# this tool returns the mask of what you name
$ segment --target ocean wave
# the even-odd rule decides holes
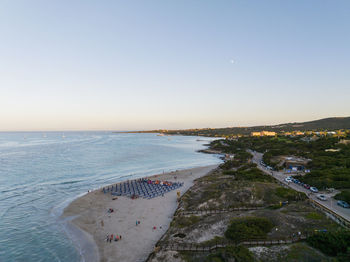
[[[53,186],[58,185],[62,185],[73,184],[78,183],[83,181],[85,180],[74,180],[70,181],[66,181],[55,183],[49,184]]]

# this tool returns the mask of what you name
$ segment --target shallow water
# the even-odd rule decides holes
[[[203,143],[211,140],[201,138],[202,141],[197,141],[197,137],[169,136],[158,136],[154,134],[114,134],[110,132],[56,132],[42,133],[38,132],[28,133],[20,132],[16,133],[0,133],[0,261],[80,261],[81,257],[78,249],[65,234],[59,218],[64,207],[75,198],[91,189],[122,180],[179,169],[215,164],[222,161],[216,156],[207,154],[197,153],[196,150],[204,148]]]

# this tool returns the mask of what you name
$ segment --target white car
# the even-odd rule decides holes
[[[310,187],[310,191],[315,192],[313,193],[318,193],[318,189],[315,187]]]
[[[323,201],[327,201],[327,197],[325,195],[319,194],[321,195],[317,195],[317,197],[318,199]]]
[[[291,177],[287,177],[286,179],[285,177],[285,181],[288,183],[291,183],[292,182],[292,178]]]

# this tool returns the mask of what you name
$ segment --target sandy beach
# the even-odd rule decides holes
[[[156,243],[167,230],[177,207],[177,191],[184,193],[192,186],[194,180],[206,174],[217,167],[217,165],[201,167],[156,175],[148,178],[161,180],[174,181],[176,175],[178,182],[185,182],[182,187],[165,194],[164,197],[157,197],[150,200],[141,198],[132,200],[134,199],[122,196],[113,201],[110,193],[105,194],[99,190],[91,192],[73,201],[64,211],[63,218],[71,221],[71,226],[77,226],[76,231],[82,230],[86,236],[85,239],[86,243],[81,243],[82,251],[85,261],[116,261],[129,262],[144,261],[153,250]],[[110,243],[106,241],[106,237],[111,234],[122,236],[122,240]],[[114,212],[108,214],[108,208],[112,208]],[[136,226],[136,221],[140,221],[140,224]]]

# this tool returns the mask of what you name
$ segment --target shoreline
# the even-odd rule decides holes
[[[83,230],[76,225],[69,219],[68,221],[65,221],[64,229],[66,233],[77,248],[82,259],[81,261],[84,262],[93,262],[100,261],[99,252],[98,248],[93,238],[93,236],[87,232]]]
[[[217,167],[219,164],[212,165],[180,170],[148,176],[146,178],[171,181],[175,181],[173,176],[176,176],[178,182],[184,182],[184,185],[179,189],[168,192],[162,197],[157,197],[150,200],[141,198],[133,200],[127,197],[119,196],[117,200],[112,201],[112,197],[109,193],[104,194],[100,188],[85,194],[72,201],[63,211],[61,218],[67,221],[67,229],[71,235],[68,235],[80,249],[83,260],[87,262],[102,261],[144,261],[153,250],[154,246],[157,242],[167,230],[178,205],[176,191],[180,191],[181,195],[189,189],[193,184],[194,180],[205,175]],[[107,243],[105,238],[109,234],[115,234],[122,235],[122,241]],[[109,208],[113,208],[116,212],[110,213],[106,212]],[[141,222],[138,226],[134,225],[137,219]]]

